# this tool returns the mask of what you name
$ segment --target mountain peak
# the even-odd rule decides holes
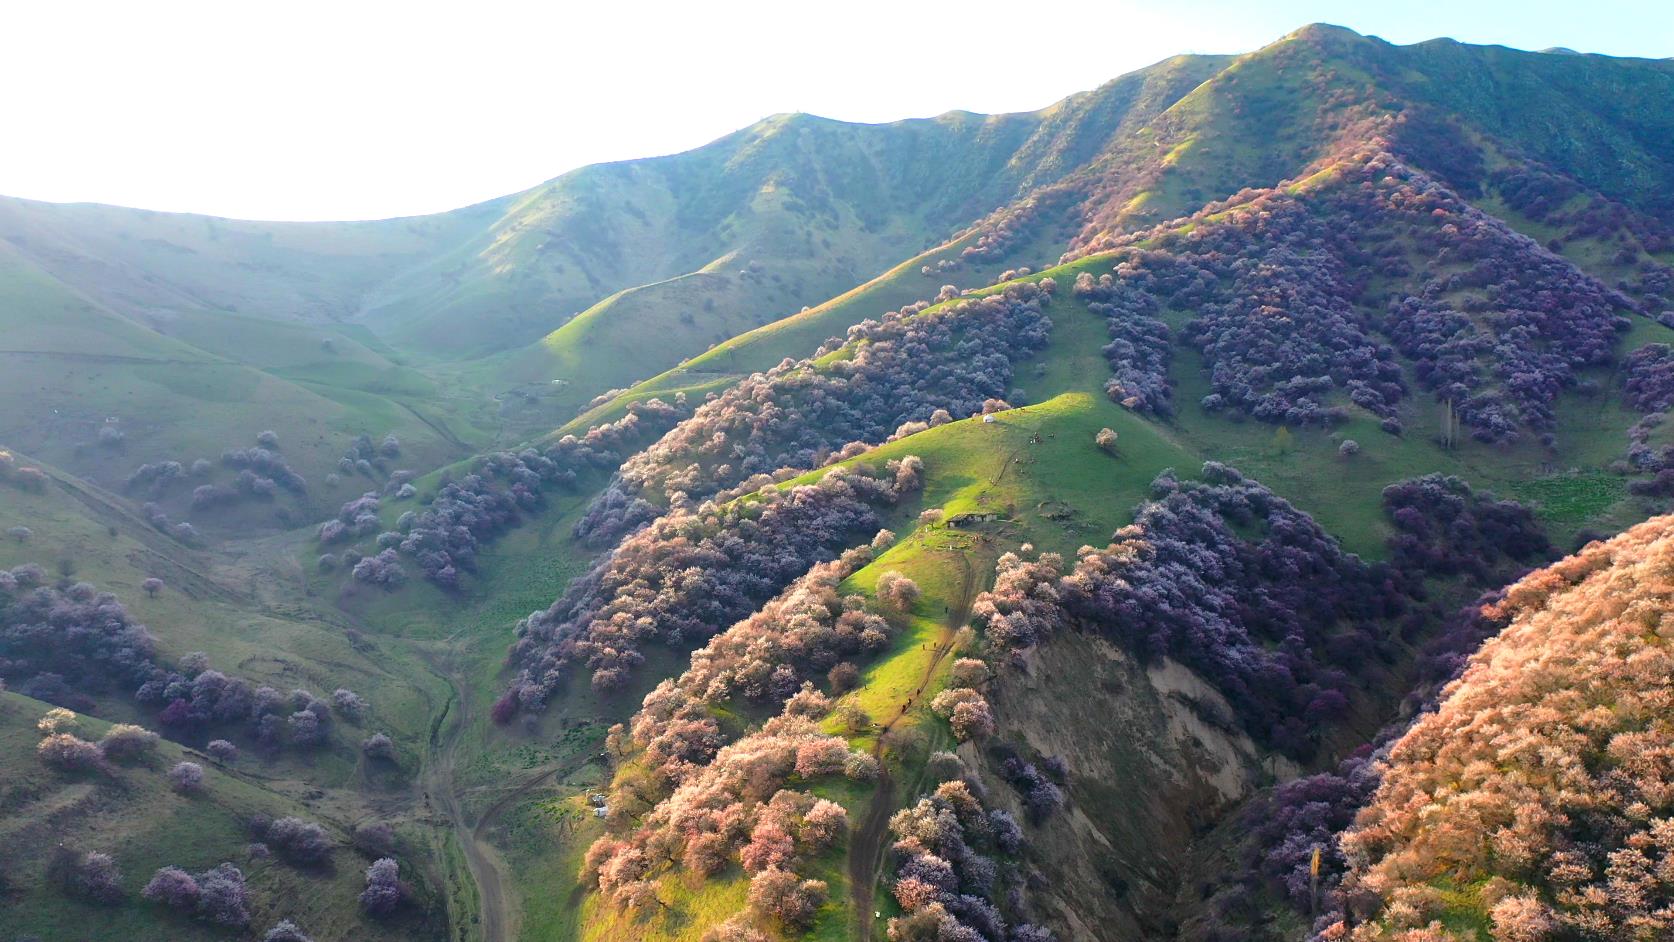
[[[1285,39],[1302,39],[1309,40],[1332,39],[1362,39],[1367,38],[1353,29],[1333,24],[1321,22],[1316,22],[1304,26],[1285,37]]]

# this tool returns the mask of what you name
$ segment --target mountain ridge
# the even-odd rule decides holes
[[[0,734],[27,745],[53,705],[155,727],[188,756],[243,751],[206,778],[213,834],[147,821],[144,850],[100,796],[119,787],[174,803],[160,765],[59,767],[92,749],[58,739],[0,777],[0,792],[51,809],[66,841],[125,865],[125,903],[86,899],[39,847],[0,858],[0,888],[30,931],[219,939],[204,921],[137,894],[154,867],[243,866],[262,921],[293,916],[317,937],[783,942],[799,938],[1302,942],[1350,887],[1366,933],[1426,931],[1403,906],[1484,942],[1501,903],[1538,923],[1557,891],[1406,884],[1356,858],[1350,826],[1396,741],[1501,626],[1496,599],[1522,570],[1670,508],[1674,488],[1674,240],[1665,203],[1668,69],[1444,42],[1403,46],[1316,24],[1241,57],[1175,57],[1024,116],[950,115],[858,129],[822,118],[775,115],[691,153],[590,169],[456,218],[325,226],[317,243],[248,225],[77,209],[75,224],[0,202],[0,393],[20,404],[0,419],[0,668]],[[269,791],[243,803],[319,820],[349,872],[327,874],[235,846],[270,834],[225,803],[237,779]],[[363,906],[357,869],[385,854],[409,883],[393,914]]]

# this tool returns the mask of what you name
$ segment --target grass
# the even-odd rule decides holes
[[[224,939],[227,933],[137,900],[140,889],[158,867],[173,865],[200,872],[229,859],[245,871],[252,898],[253,927],[262,930],[282,918],[292,918],[317,938],[409,939],[438,937],[444,924],[435,899],[437,888],[426,867],[407,858],[403,874],[420,892],[420,904],[405,917],[385,923],[361,915],[354,899],[364,884],[365,862],[343,846],[334,852],[329,867],[302,871],[275,860],[251,861],[243,852],[248,837],[241,820],[255,812],[272,816],[297,815],[327,823],[341,844],[351,819],[347,808],[328,801],[292,799],[244,761],[226,769],[172,743],[162,742],[156,755],[135,764],[115,765],[110,771],[69,774],[50,770],[32,757],[39,736],[33,725],[45,709],[39,702],[0,691],[0,751],[11,758],[0,766],[0,793],[8,812],[0,827],[8,889],[6,928],[19,935],[47,938],[123,938],[141,942]],[[69,899],[44,881],[44,870],[53,848],[62,842],[83,851],[106,851],[117,858],[130,902],[113,908]],[[207,772],[203,794],[192,797],[177,795],[167,785],[164,772],[182,758],[200,762]],[[96,738],[108,724],[91,718],[82,718],[83,737]]]
[[[589,427],[621,416],[631,402],[658,396],[668,399],[680,391],[695,399],[710,391],[717,391],[754,372],[765,370],[787,357],[804,358],[830,336],[841,336],[849,325],[934,295],[942,284],[951,282],[963,288],[985,285],[1004,269],[1003,261],[967,266],[958,271],[940,273],[928,280],[919,269],[946,259],[956,259],[971,237],[950,241],[904,262],[869,281],[820,304],[727,339],[669,369],[634,384],[606,403],[593,407],[562,426],[559,431],[578,434]]]
[[[374,639],[346,635],[347,622],[328,610],[312,607],[288,585],[269,583],[260,588],[248,582],[257,570],[255,559],[223,560],[212,553],[189,550],[156,532],[111,495],[60,474],[58,482],[39,494],[8,489],[0,503],[0,530],[23,524],[33,532],[27,542],[0,541],[0,567],[35,561],[55,576],[67,566],[73,577],[115,594],[136,620],[155,627],[161,656],[171,663],[189,651],[205,651],[214,667],[286,690],[302,685],[321,695],[346,685],[373,699],[379,708],[373,719],[399,740],[414,742],[421,736],[429,691],[413,680],[414,660]],[[334,753],[319,758],[305,774],[335,785],[354,771],[353,747],[345,742],[346,763]],[[143,718],[129,697],[120,694],[100,701],[112,716]],[[162,579],[166,587],[153,599],[140,590],[141,583],[152,575]]]
[[[547,429],[571,419],[599,394],[631,384],[674,367],[709,347],[758,326],[797,303],[792,292],[763,278],[730,272],[696,272],[618,292],[583,311],[533,345],[470,365],[471,371],[481,371],[481,386],[516,384],[513,399],[523,407],[518,418],[532,429]]]
[[[1560,412],[1570,444],[1555,457],[1530,450],[1496,451],[1468,444],[1447,452],[1415,431],[1400,439],[1385,436],[1363,415],[1335,432],[1295,429],[1281,445],[1272,427],[1202,412],[1203,375],[1194,352],[1175,348],[1176,418],[1161,423],[1121,408],[1103,396],[1105,324],[1062,290],[1047,312],[1055,322],[1048,350],[1018,367],[1015,384],[1029,391],[1030,404],[999,415],[993,423],[962,420],[880,447],[853,460],[871,464],[914,453],[926,461],[925,491],[886,523],[903,535],[876,563],[852,577],[846,589],[867,592],[880,573],[896,568],[919,582],[924,596],[888,652],[865,668],[862,686],[849,696],[877,721],[898,720],[899,740],[886,759],[904,784],[897,800],[912,801],[923,753],[949,739],[945,723],[927,712],[951,658],[933,658],[950,631],[945,619],[973,580],[985,588],[995,557],[1021,543],[1068,554],[1084,543],[1101,545],[1130,518],[1156,475],[1169,468],[1190,477],[1205,459],[1225,460],[1289,497],[1357,551],[1376,556],[1384,534],[1378,495],[1385,484],[1429,469],[1463,474],[1481,487],[1529,481],[1522,492],[1556,528],[1586,526],[1631,505],[1600,464],[1620,453],[1632,415],[1609,405],[1611,397],[1566,400]],[[566,768],[595,752],[604,728],[631,715],[644,686],[680,670],[682,657],[658,651],[634,692],[602,703],[583,687],[565,690],[532,731],[494,730],[486,722],[487,707],[506,682],[501,659],[515,619],[552,601],[589,555],[567,536],[598,482],[588,482],[574,494],[552,496],[542,513],[487,547],[467,593],[453,596],[417,580],[398,593],[358,590],[340,595],[341,575],[319,577],[301,555],[283,567],[296,582],[266,594],[275,600],[308,599],[297,613],[335,605],[374,634],[375,651],[360,653],[324,622],[245,614],[246,599],[144,611],[144,618],[168,625],[168,654],[201,647],[251,673],[289,680],[312,669],[299,652],[328,664],[374,658],[361,683],[384,715],[400,716],[402,748],[416,753],[441,702],[441,681],[426,662],[441,659],[458,667],[474,720],[460,735],[458,777],[469,813],[482,814],[511,785],[547,768]],[[668,888],[679,918],[640,923],[607,913],[590,897],[550,891],[569,884],[597,823],[574,814],[577,797],[603,780],[601,767],[583,764],[559,781],[547,781],[507,804],[489,833],[504,856],[526,934],[543,938],[688,938],[738,905],[743,880]],[[181,571],[207,565],[131,518],[122,520],[114,543],[67,495],[54,491],[17,510],[41,535],[30,556],[75,555],[92,579],[131,588],[155,567],[134,560],[173,559]],[[834,890],[813,935],[841,939],[851,931],[846,870],[835,857],[817,868]],[[307,776],[347,790],[363,780],[346,751],[320,757],[313,768],[277,766],[271,774]],[[460,916],[478,904],[456,887],[465,867],[448,836],[436,837],[439,885],[454,881],[452,908]],[[946,519],[978,512],[996,518],[969,529],[917,522],[920,510],[942,508]],[[1106,260],[1096,257],[1046,272],[1066,287],[1078,271],[1100,271]],[[769,358],[771,341],[746,336],[728,356]],[[1579,473],[1528,474],[1530,466],[1561,464],[1567,459],[1585,463]],[[1092,437],[1103,426],[1120,433],[1114,455],[1096,448]],[[1344,436],[1361,440],[1362,453],[1350,462],[1336,456]],[[345,403],[370,394],[332,385],[330,392]],[[858,792],[839,797],[854,813],[869,799]],[[1409,428],[1420,427],[1422,404],[1410,403]],[[1658,339],[1657,331],[1642,327],[1629,343]],[[384,511],[393,520],[409,503],[390,500]],[[286,650],[282,660],[263,660],[258,650]],[[317,680],[347,676],[335,665]],[[434,473],[419,483],[426,493],[437,485]],[[221,570],[210,583],[217,586],[234,574]]]
[[[843,294],[835,293],[933,239],[994,178],[995,162],[947,160],[960,133],[1004,143],[1017,128],[955,118],[909,126],[936,144],[852,149],[862,133],[787,116],[680,159],[702,188],[665,174],[669,161],[596,169],[448,218],[305,229],[83,207],[18,210],[27,238],[0,238],[0,399],[29,405],[0,419],[0,441],[68,471],[44,496],[0,490],[0,527],[30,525],[32,541],[0,544],[0,564],[70,561],[77,576],[111,589],[157,632],[166,658],[205,649],[214,663],[266,683],[360,689],[411,764],[456,709],[470,716],[457,741],[462,805],[479,816],[542,770],[564,771],[510,800],[488,828],[519,901],[525,937],[687,939],[739,904],[742,879],[669,887],[682,918],[645,923],[614,917],[571,889],[579,856],[599,827],[576,802],[606,774],[593,758],[605,727],[630,716],[648,684],[682,669],[683,655],[656,650],[633,690],[604,702],[573,684],[531,728],[493,729],[485,714],[507,679],[502,659],[516,618],[554,599],[592,554],[567,535],[599,481],[562,496],[481,553],[481,570],[457,596],[416,580],[399,593],[343,589],[342,575],[318,576],[306,533],[272,533],[275,506],[249,505],[198,520],[221,544],[196,552],[161,537],[109,490],[140,462],[214,456],[272,427],[311,488],[298,516],[317,520],[369,482],[323,483],[351,437],[395,432],[406,448],[400,466],[431,470],[547,432],[614,387],[632,388],[567,423],[560,434],[617,417],[632,399],[684,392],[695,401],[787,356],[801,357],[854,322],[933,294],[943,281],[977,288],[1006,268],[1055,257],[1070,233],[1036,232],[1005,259],[927,278],[918,269],[958,256],[971,237],[942,244]],[[880,573],[897,568],[920,583],[924,598],[850,698],[879,720],[902,715],[888,760],[907,802],[920,791],[923,754],[950,741],[945,723],[927,712],[949,659],[937,659],[954,605],[989,579],[995,557],[1026,542],[1057,553],[1107,541],[1165,468],[1190,477],[1206,459],[1228,462],[1295,502],[1357,553],[1379,557],[1386,532],[1378,497],[1389,482],[1436,470],[1532,504],[1559,541],[1590,526],[1613,531],[1647,510],[1608,469],[1637,417],[1617,403],[1618,376],[1595,375],[1606,393],[1560,401],[1557,449],[1436,444],[1429,398],[1416,390],[1402,408],[1405,436],[1386,436],[1365,413],[1334,430],[1285,429],[1201,410],[1206,380],[1197,354],[1175,347],[1176,417],[1162,422],[1121,409],[1103,396],[1105,324],[1062,290],[1048,313],[1056,323],[1049,350],[1017,369],[1029,403],[988,423],[961,420],[862,455],[858,463],[917,453],[926,461],[925,492],[886,522],[903,536],[845,588],[867,593]],[[1313,31],[1224,70],[1194,59],[1170,95],[1114,105],[1164,117],[1103,154],[1122,169],[1126,210],[1111,224],[1179,215],[1241,186],[1272,184],[1306,162],[1324,109],[1315,62],[1331,44]],[[204,866],[239,846],[232,815],[253,807],[298,807],[340,823],[377,808],[418,812],[404,775],[370,776],[347,729],[315,757],[252,758],[238,775],[215,774],[210,808],[184,804],[134,769],[89,801],[87,782],[47,780],[28,762],[0,767],[0,801],[91,810],[86,839],[110,841],[133,872],[172,854]],[[88,913],[25,888],[19,926],[36,934],[198,938],[205,932],[140,907]],[[268,867],[255,874],[260,895],[297,902],[305,926],[324,939],[371,933],[345,901],[356,876],[347,862],[331,883]],[[436,889],[465,939],[480,907],[452,828],[418,828],[434,855],[418,878]],[[813,937],[850,938],[847,874],[838,853],[814,865],[833,890]],[[1609,282],[1624,273],[1602,241],[1569,240],[1565,253]],[[1575,61],[1546,56],[1532,67],[1494,61],[1495,72],[1527,84],[1529,67],[1572,90]],[[34,259],[83,252],[113,261],[108,277],[50,267]],[[1631,194],[1657,191],[1654,155],[1630,150]],[[8,756],[27,746],[15,718],[19,697],[0,697]],[[967,529],[916,520],[930,508],[995,518]],[[819,788],[857,813],[871,798],[864,788],[826,783]],[[112,416],[129,435],[123,451],[87,445]],[[1671,331],[1637,318],[1623,348],[1674,337]],[[123,696],[100,704],[109,719],[145,719]],[[1368,59],[1328,64],[1354,81],[1373,81]],[[924,164],[919,176],[868,178],[868,167]],[[1105,259],[1049,270],[1062,288]],[[1101,427],[1120,433],[1114,455],[1092,445]],[[136,590],[152,574],[169,584],[156,600]],[[1066,141],[1083,162],[1107,141]],[[1580,150],[1573,165],[1596,170],[1596,152]],[[139,285],[125,271],[154,273],[163,285]],[[1438,98],[1475,94],[1463,86],[1428,90]],[[1352,460],[1336,453],[1344,437],[1362,445]],[[1613,133],[1610,114],[1598,113],[1588,128]],[[1088,808],[1122,801],[1116,784]],[[880,180],[914,194],[910,210]],[[386,501],[389,522],[413,503]],[[1556,233],[1511,219],[1543,241]],[[164,502],[187,520],[179,493]]]
[[[339,832],[370,815],[402,821],[401,805],[442,686],[407,648],[374,638],[349,635],[347,621],[272,578],[272,558],[256,559],[259,544],[237,558],[189,550],[157,533],[113,496],[55,470],[56,480],[43,494],[7,490],[0,498],[0,527],[29,526],[29,540],[0,542],[0,567],[33,561],[116,594],[134,618],[152,627],[163,658],[172,663],[188,651],[204,650],[215,668],[284,690],[302,686],[322,696],[347,685],[371,701],[372,713],[361,725],[338,721],[325,748],[264,755],[242,730],[231,735],[245,753],[229,774],[212,771],[209,799],[188,803],[163,787],[160,767],[122,771],[112,779],[62,780],[33,762],[30,725],[46,706],[11,694],[0,705],[1,750],[19,761],[0,764],[0,801],[25,803],[6,822],[52,821],[52,836],[115,853],[135,891],[156,867],[176,863],[199,870],[232,859],[250,872],[260,921],[291,915],[319,937],[431,938],[446,926],[439,899],[445,880],[422,852],[428,828],[419,828],[401,856],[407,875],[425,893],[427,911],[387,927],[363,926],[354,901],[363,865],[340,851],[332,874],[302,874],[277,864],[248,865],[242,855],[247,838],[235,819],[252,811],[301,815],[333,824]],[[220,938],[220,934],[137,903],[116,910],[68,904],[39,884],[44,849],[11,856],[6,870],[23,895],[8,901],[8,927],[44,937]],[[124,689],[97,693],[99,719],[85,721],[94,728],[117,721],[156,726],[155,711],[135,703]],[[375,730],[395,738],[400,762],[396,768],[369,768],[359,756],[358,741]],[[154,599],[140,590],[140,582],[155,574],[166,586]],[[165,742],[163,755],[183,756],[183,746]]]
[[[199,457],[218,465],[223,450],[255,446],[256,433],[269,429],[278,433],[284,459],[310,483],[298,513],[301,519],[318,519],[331,513],[355,485],[333,488],[325,480],[356,435],[396,435],[403,443],[402,465],[424,468],[459,457],[468,447],[461,434],[480,443],[487,439],[446,400],[413,407],[400,398],[354,388],[287,379],[235,363],[206,358],[117,359],[53,353],[0,354],[0,397],[31,404],[31,410],[12,410],[0,428],[0,441],[115,490],[139,464],[175,459],[187,465]],[[179,487],[170,515],[214,528],[219,514],[191,514],[185,503],[193,482]],[[112,423],[126,435],[123,444],[113,449],[96,445],[99,430]],[[276,526],[270,508],[258,516],[267,530]]]

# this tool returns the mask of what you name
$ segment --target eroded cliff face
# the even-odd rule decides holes
[[[1185,667],[1167,660],[1148,667],[1101,637],[1065,631],[1029,653],[1025,666],[1002,672],[992,691],[999,729],[992,742],[1009,745],[1025,758],[1060,756],[1069,768],[1064,806],[1029,833],[1027,898],[1033,915],[1071,939],[1138,940],[1171,936],[1175,903],[1191,863],[1194,844],[1257,787],[1297,774],[1295,765],[1258,747],[1236,726],[1230,706],[1216,691]],[[979,771],[993,803],[1025,818],[1020,795],[1004,778],[1002,749],[966,744],[961,757]]]

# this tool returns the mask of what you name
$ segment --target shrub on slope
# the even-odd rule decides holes
[[[496,705],[496,716],[503,722],[522,708],[539,708],[561,681],[566,667],[580,662],[592,673],[594,687],[604,692],[617,688],[643,659],[639,648],[654,641],[678,646],[704,641],[766,602],[819,561],[831,559],[848,546],[863,541],[878,528],[877,510],[919,487],[920,460],[910,457],[890,463],[887,475],[878,477],[846,468],[834,468],[817,483],[766,491],[757,498],[677,509],[632,536],[569,587],[551,607],[521,620],[510,658],[524,667],[510,692]]]
[[[782,468],[819,468],[851,442],[879,443],[906,422],[929,422],[939,409],[960,417],[982,410],[985,400],[1004,398],[1011,388],[1013,362],[1044,346],[1051,321],[1041,312],[1054,289],[1048,282],[1012,285],[995,295],[959,300],[925,313],[926,301],[851,326],[845,343],[829,342],[810,359],[786,362],[746,379],[704,405],[654,445],[629,460],[622,468],[623,486],[630,493],[706,495]]]
[[[1436,712],[1420,719],[1392,748],[1380,788],[1342,843],[1353,866],[1345,886],[1374,900],[1379,911],[1361,926],[1335,926],[1327,934],[1359,940],[1481,938],[1465,924],[1490,926],[1494,939],[1651,939],[1674,934],[1674,757],[1674,659],[1668,651],[1666,614],[1674,602],[1674,521],[1660,517],[1519,581],[1494,609],[1511,623],[1477,653]]]
[[[1304,183],[1242,193],[1205,207],[1188,219],[1096,245],[1119,252],[1112,290],[1143,303],[1125,305],[1143,314],[1156,302],[1195,313],[1181,334],[1203,354],[1213,390],[1204,405],[1238,410],[1269,423],[1328,424],[1343,418],[1346,400],[1388,420],[1407,391],[1394,351],[1412,360],[1419,385],[1453,404],[1464,426],[1483,441],[1507,441],[1529,431],[1550,435],[1558,393],[1576,384],[1578,370],[1611,362],[1616,333],[1629,325],[1617,312],[1636,305],[1547,249],[1472,206],[1437,181],[1384,152],[1345,154]],[[1123,373],[1146,360],[1142,343],[1113,362],[1118,386],[1144,388]]]
[[[1546,559],[1547,545],[1527,508],[1472,492],[1461,480],[1431,476],[1393,486],[1385,492],[1385,508],[1399,527],[1393,566],[1367,563],[1346,551],[1308,516],[1265,488],[1220,464],[1208,463],[1202,485],[1161,476],[1154,485],[1155,499],[1137,509],[1134,522],[1103,550],[1084,547],[1072,569],[1053,553],[1028,561],[1009,553],[1000,560],[994,588],[975,601],[972,618],[998,650],[1024,649],[1072,624],[1103,632],[1143,659],[1169,657],[1193,668],[1223,692],[1251,734],[1296,757],[1311,753],[1314,729],[1342,713],[1353,687],[1353,669],[1390,650],[1398,617],[1416,614],[1420,580],[1441,563],[1474,553],[1473,569],[1487,582],[1513,565]]]
[[[1352,685],[1346,666],[1363,660],[1384,645],[1384,622],[1400,612],[1406,601],[1396,573],[1347,553],[1305,514],[1230,468],[1212,463],[1204,467],[1207,484],[1183,483],[1165,475],[1153,485],[1156,494],[1104,550],[1084,547],[1074,568],[1060,575],[1063,562],[1049,555],[1029,564],[1009,554],[1001,559],[995,590],[978,598],[972,613],[992,644],[1001,649],[1025,648],[1073,621],[1106,633],[1143,659],[1171,657],[1197,670],[1223,691],[1253,734],[1290,753],[1304,756],[1312,749],[1309,729],[1341,713]]]
[[[89,695],[115,685],[135,688],[155,671],[155,640],[145,626],[135,622],[114,595],[102,593],[86,582],[56,586],[46,584],[44,571],[34,564],[0,571],[0,680],[17,684],[21,693],[84,712],[93,705]]]

